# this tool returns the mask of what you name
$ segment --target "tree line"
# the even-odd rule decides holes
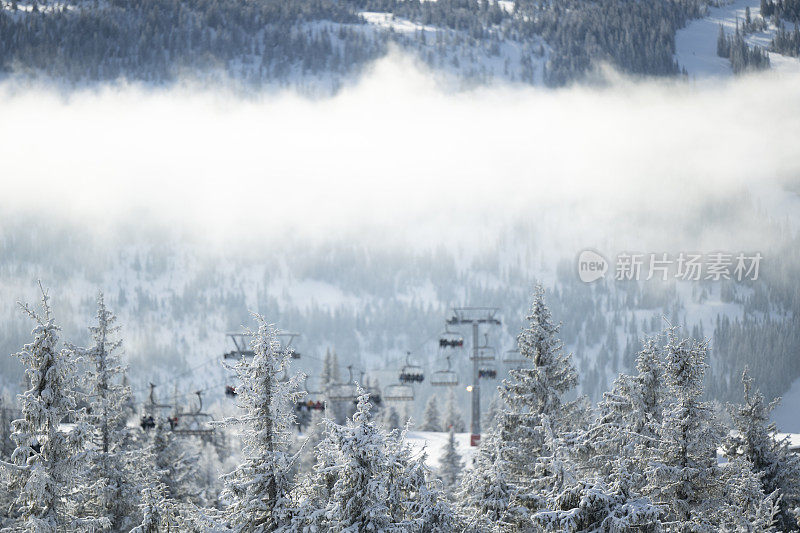
[[[281,348],[275,329],[257,314],[252,356],[236,364],[238,415],[219,423],[220,429],[236,427],[242,441],[238,464],[226,469],[218,495],[206,494],[196,466],[162,421],[148,440],[124,423],[130,394],[118,354],[120,342],[114,316],[98,297],[97,323],[90,328],[93,342],[87,349],[61,342],[48,295],[42,290],[41,307],[21,306],[33,323],[32,340],[17,355],[25,364],[28,387],[17,397],[22,416],[11,423],[12,454],[0,463],[8,490],[2,493],[2,526],[11,531],[292,531],[391,531],[414,532],[477,531],[780,531],[797,530],[800,499],[800,462],[768,419],[772,407],[743,374],[743,400],[729,407],[733,426],[724,428],[703,396],[708,341],[681,337],[676,327],[647,338],[636,356],[636,372],[620,375],[596,407],[574,392],[579,378],[570,353],[565,353],[541,286],[537,286],[517,345],[527,364],[511,372],[498,388],[499,400],[469,471],[456,448],[453,426],[437,469],[427,466],[425,454],[411,451],[402,428],[389,429],[375,417],[371,394],[360,388],[353,410],[341,424],[331,416],[317,417],[316,428],[298,450],[292,437],[301,376],[284,377],[290,355]],[[323,372],[332,377],[335,368],[330,357]],[[90,371],[78,378],[77,364],[85,364]],[[428,412],[426,423],[438,417]]]

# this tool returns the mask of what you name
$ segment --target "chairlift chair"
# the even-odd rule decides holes
[[[497,372],[495,368],[489,367],[485,367],[478,370],[478,379],[497,379]]]
[[[451,360],[449,354],[446,358],[447,362],[447,369],[433,372],[430,381],[432,386],[445,386],[450,387],[459,385],[459,378],[457,373],[451,369]]]
[[[470,360],[485,361],[495,361],[497,354],[497,350],[493,346],[489,345],[488,340],[488,333],[486,333],[485,336],[484,344],[477,346],[477,356],[474,351],[470,355]]]
[[[332,401],[346,401],[357,400],[357,387],[353,379],[352,365],[348,365],[349,381],[344,383],[335,383],[331,385],[328,394],[328,398]]]
[[[518,348],[506,351],[503,358],[503,363],[513,366],[520,366],[528,361],[528,359],[521,355],[521,353]]]
[[[422,367],[411,363],[410,358],[411,352],[407,352],[406,357],[406,363],[399,373],[399,381],[401,384],[418,383],[422,383],[424,380],[424,373]]]
[[[410,385],[399,383],[385,387],[383,398],[388,401],[407,402],[415,401],[413,387]]]
[[[457,332],[449,330],[449,324],[445,323],[445,331],[440,334],[439,343],[439,348],[459,348],[463,347],[464,343],[464,338]]]

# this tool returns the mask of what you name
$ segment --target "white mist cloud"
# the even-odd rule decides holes
[[[517,216],[535,222],[540,231],[584,245],[624,233],[635,243],[658,238],[668,246],[719,245],[743,248],[763,237],[743,223],[734,235],[729,221],[689,228],[679,222],[708,205],[740,198],[744,191],[757,192],[762,200],[792,211],[798,206],[780,187],[800,174],[800,99],[796,98],[800,77],[768,75],[697,85],[680,82],[618,80],[605,87],[578,87],[556,90],[501,86],[451,95],[438,89],[427,73],[398,57],[379,61],[361,82],[328,99],[310,100],[289,93],[238,98],[224,91],[114,87],[64,94],[43,88],[0,88],[0,206],[5,212],[39,210],[77,218],[95,226],[104,219],[146,221],[186,228],[214,239],[243,234],[272,235],[288,232],[318,238],[358,233],[380,239],[401,233],[433,243],[491,229]]]

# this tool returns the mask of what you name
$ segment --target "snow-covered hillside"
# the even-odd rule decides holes
[[[749,6],[752,17],[760,17],[760,4],[758,0],[735,0],[720,7],[710,7],[707,16],[689,22],[687,26],[676,33],[676,59],[694,80],[706,77],[726,77],[732,75],[730,60],[717,56],[717,39],[721,25],[727,34],[732,34],[745,19],[745,11]],[[782,55],[771,51],[769,56],[772,71],[794,73],[800,72],[800,59]],[[745,40],[750,46],[757,45],[768,51],[777,28],[769,22],[766,30],[746,35]]]

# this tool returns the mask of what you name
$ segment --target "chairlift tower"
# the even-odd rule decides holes
[[[480,329],[481,325],[490,326],[498,326],[502,324],[496,316],[500,308],[490,307],[462,307],[453,309],[453,315],[446,323],[453,326],[472,325],[472,348],[473,376],[471,395],[471,437],[470,442],[472,446],[477,446],[480,440],[481,428],[480,423],[481,417],[479,368],[481,361],[486,359],[480,352],[481,346],[479,340]]]

